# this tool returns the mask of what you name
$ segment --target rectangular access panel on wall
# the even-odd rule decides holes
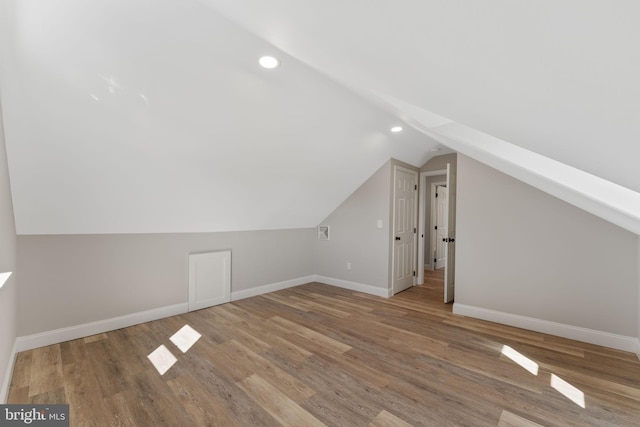
[[[230,301],[231,288],[231,251],[218,251],[205,253],[189,254],[189,302],[188,300],[189,311],[193,311],[220,304],[225,303]]]

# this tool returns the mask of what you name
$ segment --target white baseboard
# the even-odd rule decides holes
[[[453,304],[453,313],[534,331],[616,349],[624,351],[640,353],[640,341],[636,338],[580,327],[524,316],[455,303]]]
[[[286,289],[292,287],[301,285],[315,281],[315,276],[305,276],[302,277],[285,281],[269,284],[256,287],[245,290],[235,291],[231,293],[231,301],[235,301],[276,291]]]
[[[355,282],[347,281],[345,280],[316,275],[314,281],[346,289],[365,293],[385,298],[389,298],[392,294],[390,289],[381,288]]]
[[[31,335],[18,337],[14,346],[14,354],[23,351],[85,337],[147,322],[188,312],[188,302],[182,303],[150,310],[74,326],[47,331]],[[288,288],[312,282],[320,282],[347,289],[366,293],[387,298],[391,295],[389,290],[375,287],[368,285],[315,275],[311,275],[289,280],[265,285],[245,290],[236,291],[231,293],[231,300],[234,301]],[[10,368],[12,373],[13,367],[13,362]]]
[[[18,337],[16,340],[18,352],[54,344],[85,337],[118,329],[175,315],[186,313],[188,310],[188,302],[173,305],[150,310],[74,326],[53,330],[26,336]]]
[[[11,351],[8,365],[5,374],[3,382],[0,389],[0,404],[5,404],[7,401],[10,386],[17,353],[18,353],[17,346],[17,340],[15,340]]]
[[[143,323],[188,312],[188,302],[182,303],[150,310],[88,323],[20,337],[16,338],[16,351],[19,352],[89,336]],[[231,300],[233,301],[308,283],[315,281],[315,276],[307,276],[231,293]]]

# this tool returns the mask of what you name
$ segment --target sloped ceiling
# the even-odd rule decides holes
[[[3,45],[2,101],[17,231],[21,234],[192,232],[314,227],[391,156],[420,167],[429,158],[438,143],[409,127],[399,134],[389,133],[390,127],[399,123],[397,118],[344,89],[331,80],[194,0],[68,0],[46,1],[22,0],[3,3]],[[258,67],[258,58],[265,54],[277,55],[282,65],[273,71]]]
[[[466,154],[640,235],[640,122],[640,49],[639,2],[629,1],[597,1],[563,0],[559,1],[389,0],[329,1],[317,2],[289,0],[201,0],[242,26],[401,117],[431,137],[457,151]]]
[[[17,229],[19,234],[213,231],[315,226],[390,156],[420,166],[439,143],[480,160],[640,234],[640,142],[640,50],[639,3],[632,1],[540,1],[404,0],[310,1],[288,0],[56,0],[3,1],[1,92]],[[265,53],[279,56],[283,65],[274,71],[257,68],[256,59]],[[401,119],[412,126],[394,136],[387,130]]]
[[[635,160],[640,158],[640,103],[640,48],[639,3],[635,1],[597,1],[566,0],[554,1],[394,0],[316,1],[282,0],[201,0],[275,45],[328,74],[349,84],[387,94],[489,134],[638,191],[640,182]],[[616,158],[615,166],[602,160]],[[615,149],[626,152],[629,156],[619,156]]]

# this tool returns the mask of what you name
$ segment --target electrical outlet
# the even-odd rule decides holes
[[[382,227],[383,229],[383,222],[382,220],[378,220],[377,223],[377,228],[381,229]]]
[[[348,269],[346,270],[351,270],[351,262],[347,262],[346,268]]]

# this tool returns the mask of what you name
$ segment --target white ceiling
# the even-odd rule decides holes
[[[640,229],[640,142],[640,25],[640,2],[631,1],[402,0],[312,1],[290,0],[4,0],[1,19],[2,63],[0,85],[17,229],[20,234],[215,231],[315,226],[391,156],[420,167],[438,142],[480,160],[630,229]],[[269,71],[256,67],[257,58],[266,52],[280,57],[283,66]],[[394,136],[387,130],[401,118],[416,127]],[[434,130],[433,112],[448,129]],[[500,139],[488,143],[483,133]],[[616,199],[602,201],[613,191]]]
[[[420,167],[428,159],[437,143],[409,127],[399,135],[388,132],[398,119],[340,87],[336,83],[193,0],[59,0],[55,2],[22,0],[5,4],[2,98],[17,230],[21,234],[229,231],[315,226],[391,156]],[[272,71],[258,67],[258,57],[267,53],[279,56],[282,66]]]
[[[640,152],[640,48],[640,2],[619,0],[610,1],[556,0],[539,1],[511,0],[402,0],[303,1],[297,0],[200,0],[266,40],[323,72],[351,85],[384,93],[497,137],[625,186],[640,191],[640,174],[636,165]],[[615,167],[602,160],[616,158]],[[615,150],[623,151],[632,155],[618,156]]]

